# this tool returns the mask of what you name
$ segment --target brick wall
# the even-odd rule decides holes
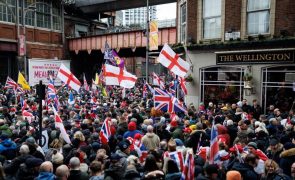
[[[225,0],[225,32],[232,31],[230,30],[236,31],[240,31],[241,29],[241,12],[242,0]]]
[[[188,0],[187,3],[187,39],[188,41],[192,40],[196,42],[197,40],[197,16],[198,0]]]
[[[57,58],[62,59],[64,58],[62,42],[62,34],[57,32],[47,31],[38,29],[26,28],[26,37],[28,42],[29,40],[29,43],[27,43],[27,56],[30,58],[45,58],[52,59],[55,57],[59,57]],[[0,24],[0,38],[15,40],[17,40],[17,29],[15,25],[4,24]],[[20,32],[22,35],[23,30],[21,26],[20,28]]]
[[[276,36],[280,36],[280,31],[283,30],[287,30],[290,37],[295,35],[295,10],[294,12],[295,6],[295,1],[293,0],[279,0],[281,1],[276,1],[276,6],[275,25],[275,34]]]

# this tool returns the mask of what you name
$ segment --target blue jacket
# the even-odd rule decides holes
[[[15,143],[9,139],[6,139],[0,143],[0,153],[1,153],[7,150],[16,150],[17,146],[16,147],[16,143]]]
[[[47,172],[40,172],[37,178],[35,179],[38,180],[55,180],[55,175],[53,173]]]
[[[123,137],[125,138],[130,137],[134,138],[135,134],[139,133],[140,134],[142,133],[138,130],[134,130],[132,131],[128,131],[124,133]]]

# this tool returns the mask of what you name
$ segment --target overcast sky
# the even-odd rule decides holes
[[[158,20],[171,19],[176,18],[176,3],[171,3],[167,4],[159,5],[157,7],[157,16]]]

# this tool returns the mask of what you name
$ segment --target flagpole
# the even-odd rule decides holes
[[[147,18],[146,31],[146,36],[147,40],[146,47],[146,80],[147,84],[149,82],[148,79],[148,72],[149,56],[149,0],[145,1],[147,2],[146,13]]]
[[[15,103],[17,107],[17,94],[15,88],[14,90],[15,98]]]

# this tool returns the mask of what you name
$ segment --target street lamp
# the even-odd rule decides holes
[[[24,4],[23,3],[23,8],[22,12],[23,16],[22,19],[23,17],[23,42],[24,40],[23,45],[23,52],[24,68],[24,73],[26,78],[28,77],[27,66],[27,61],[26,54],[27,56],[26,41],[26,24],[25,20],[26,18],[27,12],[31,11],[35,12],[36,10],[36,9],[35,5],[40,4],[44,4],[48,5],[48,4],[40,2],[38,2],[30,4],[27,8],[24,8]],[[35,22],[34,25],[35,27]],[[20,37],[19,40],[20,42]]]

